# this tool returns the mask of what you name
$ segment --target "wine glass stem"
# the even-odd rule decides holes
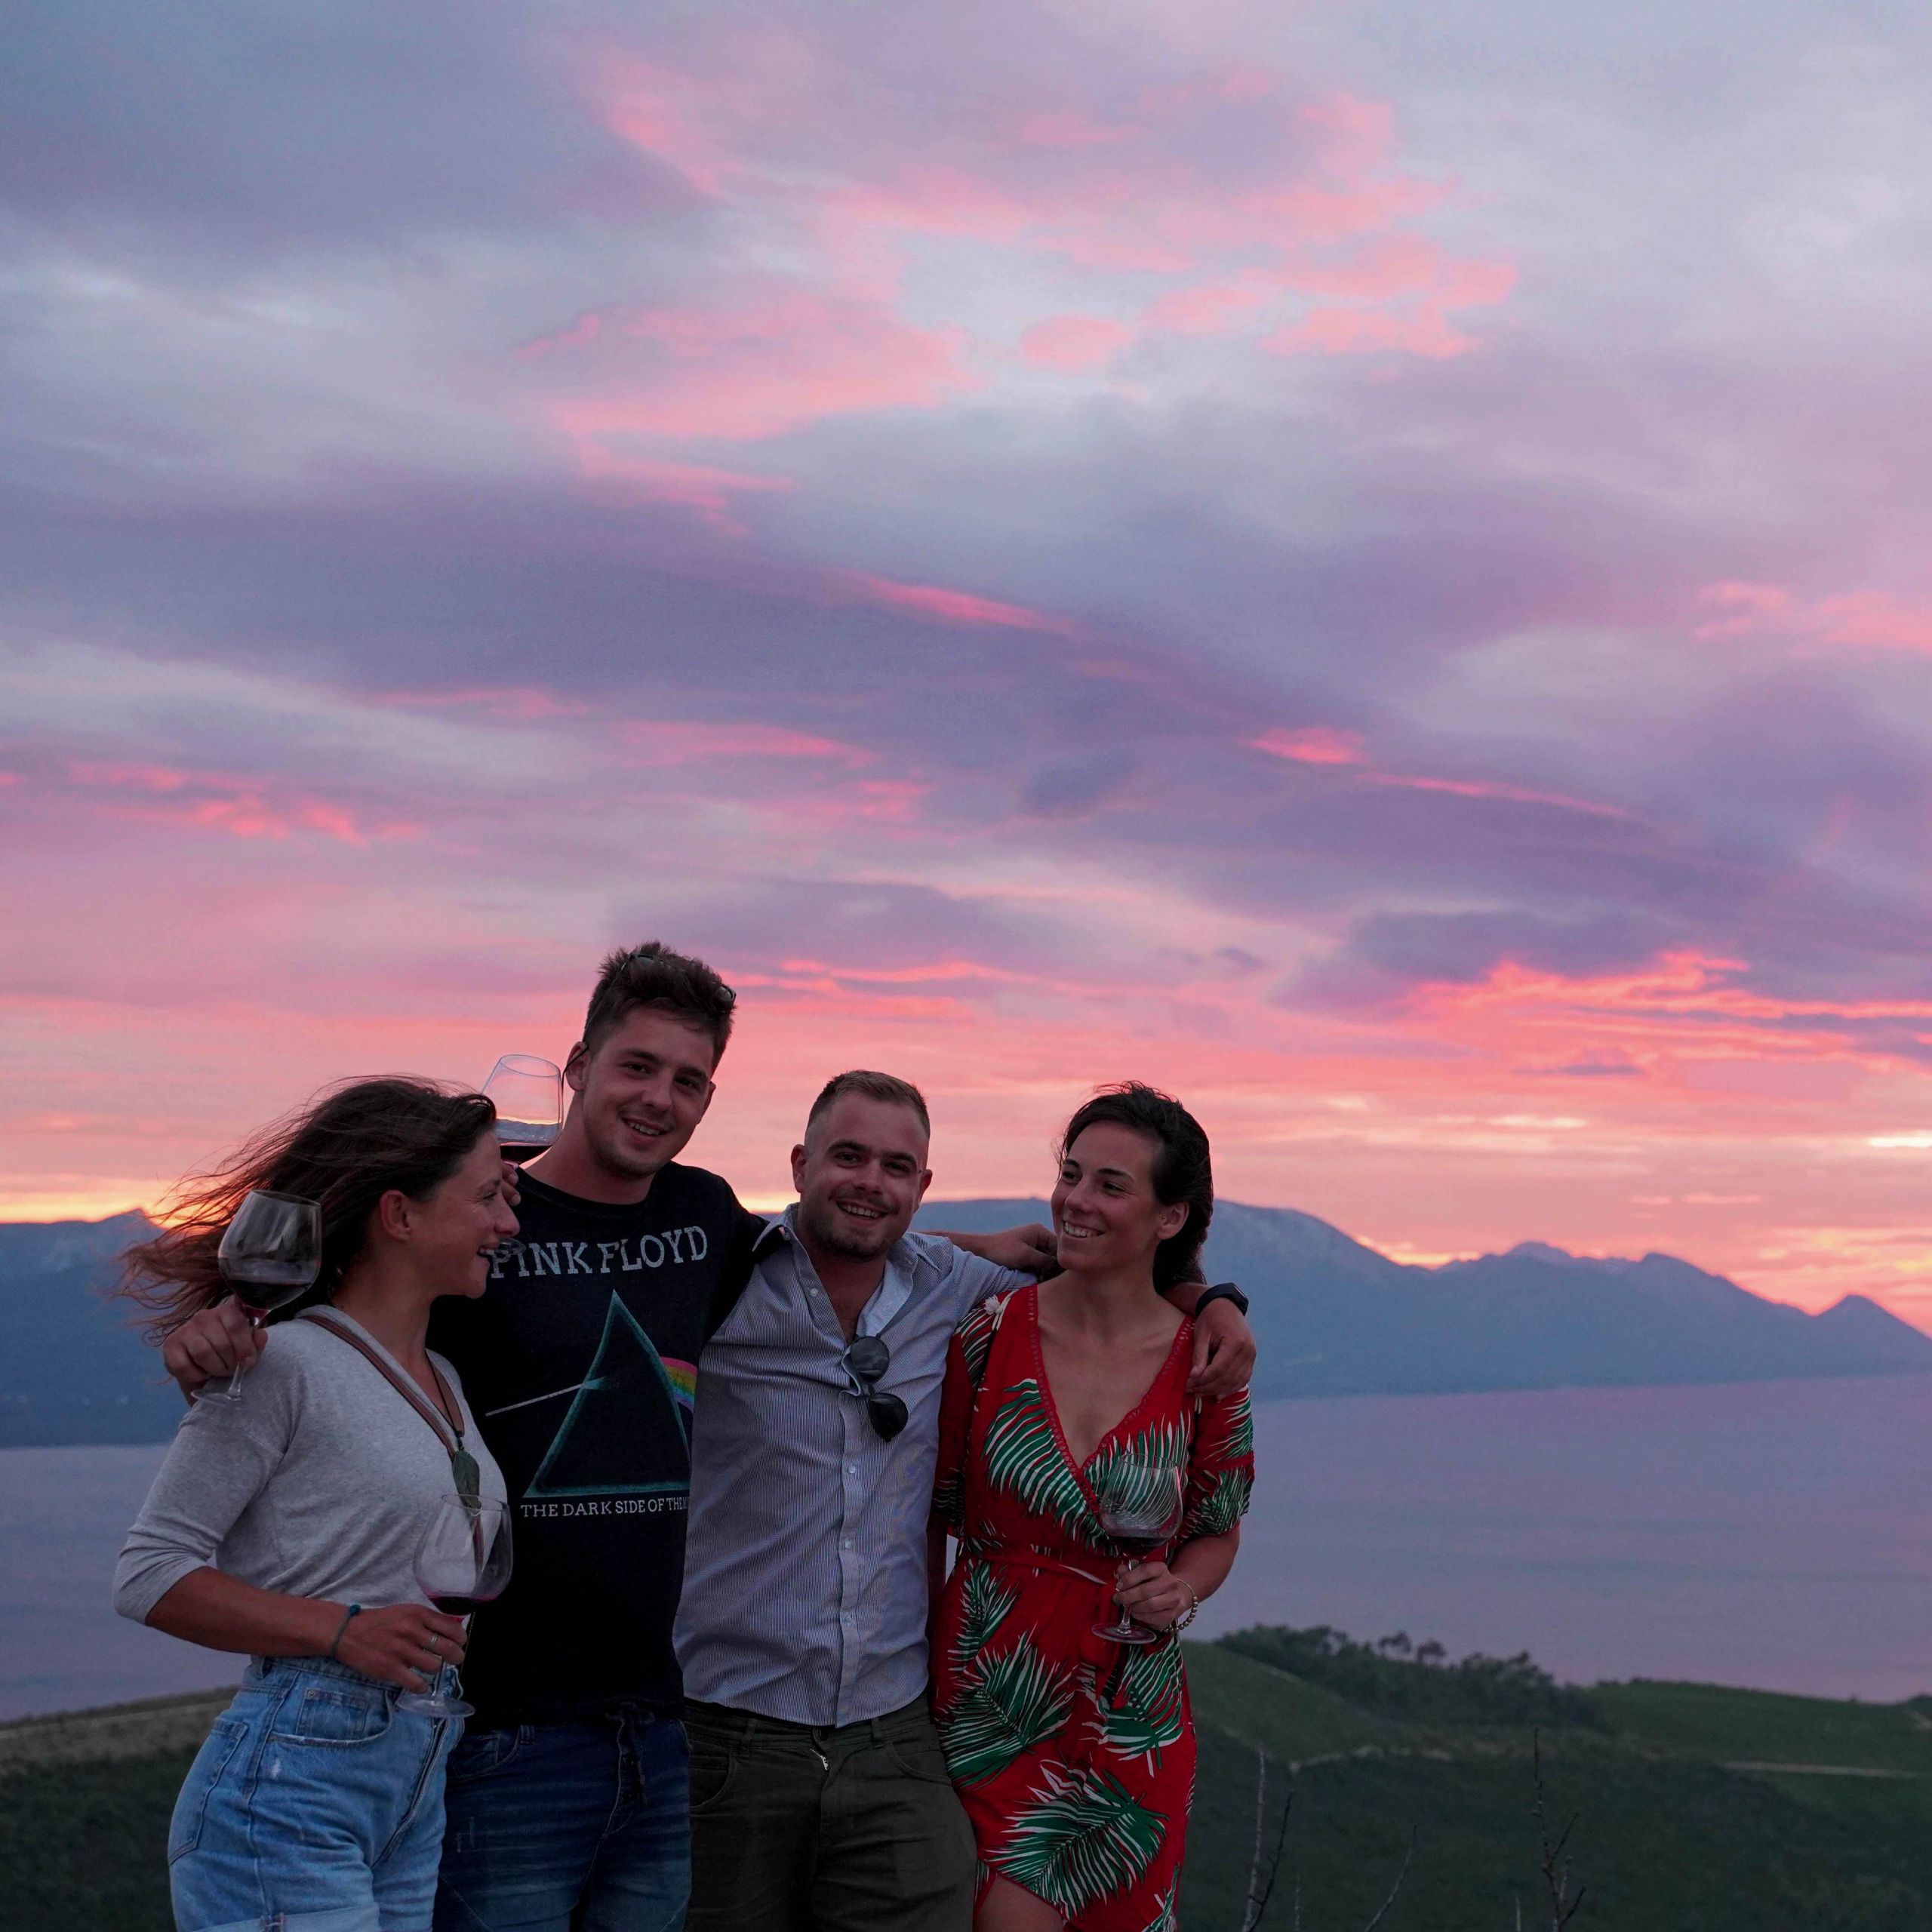
[[[230,1400],[238,1398],[247,1371],[246,1366],[239,1364],[229,1381],[228,1394]],[[265,1316],[255,1310],[244,1309],[250,1334],[253,1336],[263,1324]]]

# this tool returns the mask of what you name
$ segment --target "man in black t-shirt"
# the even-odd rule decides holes
[[[719,1177],[677,1161],[712,1098],[714,1072],[731,1031],[734,995],[707,966],[653,943],[607,958],[565,1073],[573,1097],[558,1140],[520,1174],[519,1234],[500,1248],[489,1288],[478,1300],[438,1303],[429,1340],[454,1365],[514,1500],[515,1571],[506,1593],[472,1619],[463,1687],[477,1709],[448,1763],[445,1847],[435,1912],[438,1932],[671,1932],[682,1922],[689,1884],[688,1769],[672,1636],[688,1501],[689,1414],[699,1352],[743,1285],[761,1223]],[[227,1303],[176,1330],[163,1350],[168,1371],[187,1388],[254,1360],[259,1341]],[[1039,1259],[1023,1230],[958,1240],[1011,1266]]]

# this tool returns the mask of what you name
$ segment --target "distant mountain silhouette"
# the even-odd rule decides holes
[[[1665,1254],[1633,1260],[1580,1258],[1540,1241],[1433,1269],[1397,1263],[1306,1213],[1218,1203],[1204,1256],[1210,1279],[1235,1278],[1249,1294],[1260,1354],[1254,1390],[1268,1397],[1711,1383],[1932,1371],[1932,1339],[1861,1295],[1849,1295],[1817,1316],[1764,1298]],[[1011,1199],[934,1203],[922,1213],[924,1223],[980,1231],[1048,1217],[1043,1201]]]
[[[159,1357],[130,1325],[130,1306],[106,1300],[100,1291],[114,1279],[115,1257],[151,1230],[152,1223],[137,1211],[98,1221],[0,1224],[0,1447],[84,1442],[154,1441],[171,1433],[181,1412],[181,1398],[162,1375]]]
[[[1932,1371],[1932,1339],[1856,1294],[1816,1316],[1764,1299],[1669,1255],[1596,1260],[1532,1241],[1502,1254],[1430,1269],[1397,1263],[1305,1213],[1223,1202],[1217,1208],[1205,1257],[1210,1278],[1236,1278],[1249,1293],[1261,1352],[1255,1392],[1266,1397],[1443,1392],[1571,1386],[1709,1383]],[[130,1324],[128,1306],[102,1298],[118,1252],[149,1230],[145,1217],[131,1212],[97,1223],[0,1223],[0,1445],[158,1441],[171,1433],[180,1412],[179,1398]],[[922,1223],[983,1230],[1048,1217],[1042,1200],[980,1200],[932,1204]]]

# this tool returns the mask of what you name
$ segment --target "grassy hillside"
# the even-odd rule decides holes
[[[1182,1903],[1187,1932],[1238,1932],[1256,1844],[1257,1776],[1266,1756],[1263,1841],[1271,1849],[1291,1786],[1294,1796],[1281,1872],[1263,1932],[1292,1932],[1298,1894],[1302,1932],[1359,1932],[1386,1897],[1414,1839],[1413,1859],[1383,1932],[1504,1932],[1548,1927],[1527,1709],[1541,1736],[1546,1806],[1555,1826],[1578,1814],[1571,1847],[1577,1881],[1587,1887],[1577,1932],[1921,1932],[1932,1922],[1932,1699],[1882,1706],[1681,1684],[1636,1682],[1578,1690],[1554,1684],[1525,1659],[1464,1660],[1352,1644],[1334,1632],[1257,1631],[1191,1649],[1189,1671],[1201,1743],[1201,1779]],[[212,1713],[207,1700],[177,1699],[83,1721],[0,1726],[0,1872],[6,1875],[8,1932],[168,1932],[163,1851],[168,1813],[192,1752],[183,1738]]]

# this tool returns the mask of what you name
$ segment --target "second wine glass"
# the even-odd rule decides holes
[[[464,1618],[500,1595],[510,1578],[512,1558],[509,1512],[506,1503],[454,1494],[440,1505],[426,1524],[414,1563],[415,1580],[429,1603],[446,1614]],[[475,1708],[457,1695],[445,1694],[434,1681],[426,1693],[405,1691],[397,1700],[398,1707],[434,1717],[468,1717]]]

